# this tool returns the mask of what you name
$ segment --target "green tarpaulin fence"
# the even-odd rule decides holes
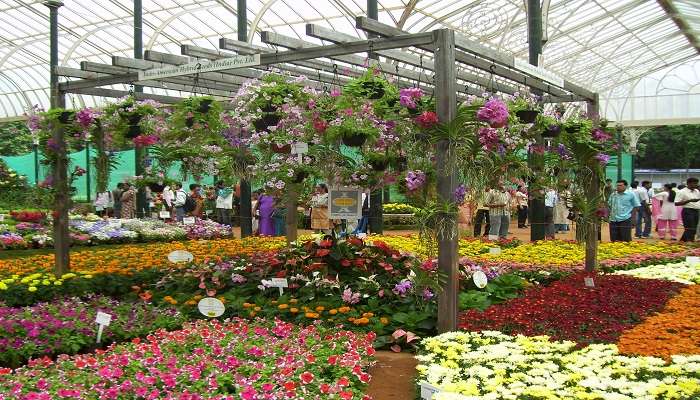
[[[134,176],[134,150],[117,152],[118,166],[110,175],[109,187],[114,188],[116,184]],[[6,156],[2,158],[9,166],[20,174],[27,176],[28,183],[35,184],[35,162],[33,153],[20,156]],[[77,191],[75,200],[85,200],[87,196],[86,176],[76,178],[75,185]],[[78,166],[86,169],[86,150],[70,154],[71,168]],[[628,154],[624,154],[622,158],[623,165],[622,178],[631,181],[632,171],[632,157]],[[607,177],[615,181],[617,177],[617,157],[613,155],[606,171]],[[91,199],[94,199],[95,185],[95,168],[91,166]],[[393,202],[403,200],[403,196],[396,191],[394,184],[391,191],[391,198]],[[169,172],[169,177],[180,177],[179,164],[175,163]],[[45,166],[40,165],[39,180],[43,180],[47,173]],[[213,177],[204,177],[202,183],[206,184],[213,183]],[[185,187],[195,181],[191,180],[184,183]],[[95,155],[91,148],[91,156]]]

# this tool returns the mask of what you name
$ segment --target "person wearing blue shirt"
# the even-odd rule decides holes
[[[610,240],[614,242],[617,241],[623,241],[627,242],[631,241],[631,230],[633,226],[632,222],[636,216],[637,207],[642,206],[636,195],[632,192],[627,190],[627,180],[618,180],[616,187],[616,191],[611,194],[608,200],[610,212],[610,221],[609,225],[610,231]]]

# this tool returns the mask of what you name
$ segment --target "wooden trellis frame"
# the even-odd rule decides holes
[[[58,85],[58,96],[63,99],[66,92],[108,97],[120,97],[126,95],[125,91],[102,87],[118,84],[129,84],[189,92],[194,85],[222,99],[233,97],[237,88],[247,79],[259,77],[265,69],[272,67],[297,75],[303,74],[318,85],[341,84],[361,73],[349,67],[363,67],[370,55],[379,56],[378,64],[386,74],[397,77],[400,86],[414,86],[418,80],[423,88],[433,91],[436,101],[436,109],[440,122],[450,121],[454,116],[459,98],[493,89],[499,92],[512,94],[524,86],[543,93],[544,102],[587,102],[589,115],[597,115],[598,95],[571,82],[543,79],[538,72],[520,66],[512,56],[495,51],[446,29],[423,33],[409,34],[396,28],[365,17],[357,17],[356,27],[377,38],[360,39],[311,24],[307,25],[307,35],[333,43],[326,45],[319,45],[271,32],[262,32],[262,42],[276,46],[278,50],[257,46],[226,38],[220,40],[220,51],[188,45],[181,46],[181,56],[146,50],[144,60],[113,56],[111,65],[83,62],[80,69],[56,67],[55,71],[58,75],[80,79],[63,82]],[[447,276],[447,283],[438,299],[438,331],[456,330],[458,282],[457,263],[457,238],[439,239],[438,269]],[[197,79],[191,76],[177,76],[158,80],[138,81],[138,71],[184,64],[201,59],[212,60],[260,52],[260,65],[217,72],[202,73]],[[450,202],[456,185],[455,171],[444,171],[445,159],[438,157],[438,189],[440,200]],[[163,103],[176,103],[183,98],[142,93],[134,93],[138,99],[153,99]],[[587,266],[596,264],[596,238],[586,245]],[[437,144],[438,154],[444,154],[449,144],[446,140]],[[490,74],[499,79],[491,85]],[[419,79],[433,75],[434,81]]]

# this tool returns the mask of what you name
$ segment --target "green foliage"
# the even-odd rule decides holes
[[[338,110],[349,108],[356,109],[364,103],[371,100],[374,113],[381,118],[385,118],[388,114],[393,113],[399,101],[398,92],[396,86],[386,80],[382,74],[380,69],[374,68],[369,68],[363,75],[348,82],[343,88],[342,96],[338,102]]]
[[[678,126],[664,126],[656,128],[640,137],[638,147],[639,153],[636,159],[636,165],[641,168],[670,169],[700,168],[700,153],[694,150],[700,146],[700,125],[682,125]]]
[[[21,155],[30,152],[32,148],[32,138],[31,133],[23,121],[12,121],[14,122],[0,123],[0,155],[7,156]]]
[[[509,273],[497,277],[489,281],[484,289],[474,289],[463,291],[459,294],[459,306],[461,310],[476,309],[483,311],[493,304],[498,304],[517,297],[521,294],[525,287],[526,281],[515,273]]]

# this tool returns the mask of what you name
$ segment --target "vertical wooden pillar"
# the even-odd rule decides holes
[[[383,189],[379,188],[371,191],[370,195],[369,224],[369,231],[374,234],[383,234]],[[367,18],[374,20],[378,20],[378,0],[367,0]],[[378,60],[378,54],[370,54],[370,57]],[[374,37],[374,35],[368,34],[368,37]]]
[[[142,0],[134,0],[133,12],[134,16],[133,27],[134,58],[137,59],[143,59],[143,15]],[[148,153],[148,148],[144,146],[134,146],[134,171],[136,176],[142,176],[145,172],[144,161]],[[136,217],[147,217],[145,211],[147,207],[146,191],[141,189],[137,191],[136,202]],[[134,94],[143,93],[143,87],[135,84],[134,89]]]
[[[528,48],[529,46],[529,64],[537,66],[539,62],[539,57],[542,52],[542,12],[540,0],[527,0]],[[545,207],[543,193],[534,193],[530,190],[529,208],[530,218],[531,241],[541,240],[545,239]],[[543,157],[530,153],[528,156],[528,165],[535,175],[544,173],[544,164]],[[537,131],[536,136],[536,144],[539,146],[543,145],[541,133]],[[541,95],[541,92],[533,91],[536,94]]]
[[[55,121],[51,127],[52,138],[56,145],[57,155],[57,161],[52,172],[54,190],[55,188],[53,230],[55,262],[54,273],[59,276],[67,272],[70,268],[69,246],[68,211],[70,204],[67,167],[68,169],[68,161],[63,127]],[[51,108],[65,108],[65,94],[59,91],[58,82],[58,75],[56,71],[58,64],[58,9],[64,4],[59,1],[48,1],[44,4],[50,9],[50,78]]]
[[[435,37],[435,91],[437,115],[440,123],[447,123],[455,117],[457,106],[455,84],[455,38],[454,31],[446,29],[434,31]],[[446,283],[438,297],[438,333],[457,330],[457,298],[459,287],[457,266],[458,260],[458,234],[438,237],[438,268],[446,277]],[[448,140],[442,140],[436,144],[437,191],[440,201],[454,203],[454,198],[453,194],[456,187],[456,173],[452,162],[448,157],[450,144]],[[446,223],[456,228],[456,214],[449,214]]]
[[[249,181],[241,179],[240,183],[239,216],[241,232],[241,237],[252,236],[252,215],[251,192],[251,186]],[[247,7],[246,0],[237,0],[237,27],[238,31],[237,35],[239,41],[246,42],[248,25],[247,18]]]
[[[587,272],[591,272],[597,267],[597,253],[598,245],[597,234],[600,224],[599,218],[595,218],[593,225],[587,229],[586,241],[585,242],[585,269]],[[591,185],[587,193],[589,200],[599,198],[601,187],[601,176],[594,172]],[[588,118],[593,119],[599,118],[599,103],[598,96],[596,93],[594,101],[587,101],[587,113]]]
[[[296,241],[298,237],[297,226],[298,215],[297,214],[297,207],[299,196],[299,188],[294,184],[289,184],[286,188],[287,190],[285,199],[286,203],[286,215],[285,219],[286,225],[286,238],[288,243]]]

